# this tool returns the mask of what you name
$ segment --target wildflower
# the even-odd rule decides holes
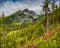
[[[31,48],[36,48],[36,46],[34,46]]]
[[[27,47],[30,48],[30,46]]]
[[[53,32],[51,31],[49,31],[50,38],[52,35],[53,37]]]
[[[20,48],[20,44],[18,44],[18,48]]]
[[[60,27],[55,29],[58,31],[60,31]]]

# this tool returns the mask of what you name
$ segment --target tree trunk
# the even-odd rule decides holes
[[[48,25],[49,27],[48,18],[48,0],[46,0],[46,12],[45,13],[47,14],[45,14],[46,26],[45,24],[46,29],[45,29],[47,33],[48,31]]]

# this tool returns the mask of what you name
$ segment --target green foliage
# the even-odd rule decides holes
[[[40,18],[38,21],[33,20],[36,22],[32,22],[30,23],[30,21],[21,21],[20,23],[18,22],[16,23],[16,20],[15,19],[16,19],[16,16],[18,14],[18,15],[21,15],[20,13],[13,14],[12,16],[9,17],[6,17],[4,18],[4,21],[6,21],[6,24],[5,23],[3,24],[5,28],[5,30],[2,28],[2,18],[0,18],[0,22],[1,24],[0,24],[0,36],[1,36],[1,39],[0,39],[0,46],[1,48],[18,48],[18,43],[20,46],[22,48],[23,46],[24,48],[28,48],[29,45],[32,48],[33,46],[36,46],[36,48],[60,48],[60,28],[59,29],[56,29],[57,28],[60,27],[60,19],[59,18],[60,18],[60,14],[59,13],[60,11],[59,10],[60,10],[60,8],[57,8],[57,11],[58,13],[57,14],[58,16],[56,16],[56,10],[55,10],[47,15],[49,15],[49,25],[50,25],[49,28],[50,29],[48,33],[43,31],[45,31],[45,27],[44,27],[45,22],[44,21],[45,21],[44,16]],[[55,22],[57,20],[56,17],[58,18],[58,22]],[[53,17],[53,21],[52,21],[52,17]],[[30,13],[27,14],[28,16]],[[22,24],[21,26],[20,24]],[[24,13],[26,14],[25,12]],[[10,23],[12,23],[10,24]],[[22,14],[23,15],[23,14]],[[36,15],[35,15],[36,16]],[[9,19],[10,18],[10,19]],[[56,20],[55,20],[56,19]],[[13,20],[13,21],[12,20]],[[20,20],[19,20],[20,21]],[[11,21],[12,21],[12,22]],[[51,31],[52,30],[52,31]]]

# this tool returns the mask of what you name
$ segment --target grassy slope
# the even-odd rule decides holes
[[[60,47],[59,44],[60,44],[59,40],[60,41],[60,36],[59,35],[60,35],[60,25],[53,29],[48,31],[50,31],[37,36],[36,38],[27,42],[28,45],[30,45],[30,46],[36,46],[37,48],[55,48],[56,46],[58,48]],[[59,43],[58,42],[59,42]]]
[[[14,45],[15,45],[19,43],[22,45],[22,42],[27,42],[28,40],[32,40],[33,38],[36,38],[38,36],[38,34],[41,34],[43,32],[43,28],[44,28],[43,25],[41,25],[41,22],[38,21],[39,22],[33,23],[33,24],[29,25],[29,27],[26,27],[27,28],[21,29],[21,30],[12,31],[10,32],[5,37],[2,38],[5,39],[7,42],[5,42],[3,43],[3,46],[5,43],[10,44],[10,45],[7,45],[7,46],[11,46],[12,47],[13,46],[13,43],[15,41],[15,44]],[[10,43],[12,43],[12,44],[10,44]],[[9,42],[11,42],[9,43]],[[40,25],[41,25],[41,26]],[[40,32],[41,31],[41,32]],[[8,41],[7,40],[8,40]],[[11,41],[12,41],[12,42]],[[23,43],[24,44],[24,43]],[[11,45],[12,45],[12,46]]]
[[[50,27],[49,32],[45,32],[44,34],[44,30],[43,21],[42,20],[44,19],[42,19],[36,22],[31,24],[25,28],[21,29],[22,30],[17,30],[9,32],[7,35],[1,38],[2,42],[3,42],[1,46],[3,47],[1,48],[18,48],[16,47],[24,48],[28,48],[28,46],[32,48],[32,46],[36,46],[36,48],[60,48],[60,24],[56,23],[58,24],[52,24]]]
[[[28,47],[28,44],[31,48],[32,46],[36,46],[37,48],[39,48],[39,47],[41,48],[42,47],[44,48],[45,47],[45,48],[48,47],[48,48],[50,47],[50,48],[57,47],[57,45],[58,43],[57,43],[58,41],[56,41],[56,40],[59,40],[60,37],[58,36],[58,32],[60,32],[60,24],[59,25],[57,25],[54,27],[54,25],[51,25],[52,27],[49,28],[53,28],[49,30],[49,32],[44,33],[44,26],[41,24],[42,22],[41,21],[37,21],[36,23],[29,25],[29,27],[26,27],[27,28],[21,29],[21,30],[12,31],[10,32],[5,37],[2,38],[5,39],[7,42],[5,42],[2,45],[6,44],[6,43],[10,45],[6,45],[7,47],[12,48],[13,46],[15,46],[15,48],[17,48],[18,44],[20,45],[21,48],[23,47],[27,48]],[[5,48],[5,46],[3,48]],[[58,31],[59,28],[59,31]],[[60,36],[60,33],[59,33]],[[55,39],[57,39],[55,40]],[[59,37],[59,38],[58,38]],[[57,38],[58,38],[58,39]],[[58,47],[59,47],[59,46]]]

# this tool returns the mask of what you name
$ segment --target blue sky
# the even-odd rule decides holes
[[[22,9],[29,8],[27,9],[32,10],[35,11],[38,15],[40,13],[42,9],[41,5],[43,4],[44,0],[0,0],[0,17],[2,13],[4,10],[5,15],[7,16],[19,10],[24,10]],[[56,1],[57,3],[58,5],[58,1]],[[50,1],[51,1],[52,0],[50,0]]]

